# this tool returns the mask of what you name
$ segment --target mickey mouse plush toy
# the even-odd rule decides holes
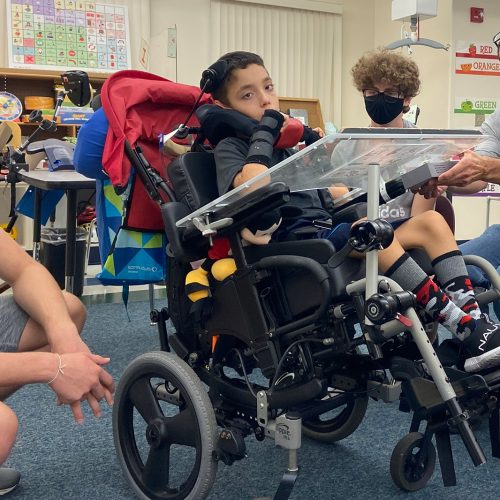
[[[215,238],[207,256],[199,268],[190,271],[187,275],[185,281],[185,289],[189,298],[193,303],[210,297],[210,279],[212,278],[219,282],[221,282],[236,271],[236,265],[234,259],[229,257],[230,253],[230,248],[228,239],[224,238]],[[243,241],[243,245],[265,245],[269,243],[273,234],[279,226],[281,222],[281,216],[278,210],[275,210],[263,215],[240,231]]]

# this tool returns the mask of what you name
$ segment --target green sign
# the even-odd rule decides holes
[[[455,100],[454,113],[471,114],[491,114],[496,110],[498,101],[495,99],[473,98],[456,98]]]

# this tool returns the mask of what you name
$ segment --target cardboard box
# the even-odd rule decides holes
[[[58,116],[61,124],[82,124],[86,122],[91,118],[93,114],[93,110],[90,108],[81,107],[83,108],[73,107],[61,107]]]

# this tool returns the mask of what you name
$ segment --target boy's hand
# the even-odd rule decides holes
[[[328,188],[330,194],[334,200],[335,200],[349,193],[349,189],[347,186],[337,185],[333,185]]]
[[[318,127],[314,129],[309,128],[311,127],[304,126],[304,132],[301,140],[308,146],[312,144],[320,139],[324,136],[324,133],[321,128]]]
[[[436,198],[446,192],[449,186],[438,184],[438,179],[430,179],[429,181],[417,188],[412,188],[411,191],[412,193],[422,195],[426,199]]]
[[[289,115],[279,112],[283,115],[284,119],[284,121],[282,126],[280,130],[280,135],[285,130],[289,123],[290,118]]]
[[[438,195],[438,186],[439,188],[438,180],[435,178],[429,180],[420,186],[418,187],[411,188],[411,192],[415,194],[419,194],[425,197],[425,199],[436,198]]]
[[[250,144],[246,160],[246,164],[258,164],[263,165],[269,168],[272,158],[274,148],[274,144],[282,129],[285,119],[285,115],[278,111],[271,109],[266,109],[250,140]]]
[[[275,140],[280,133],[288,124],[289,116],[276,110],[272,109],[266,109],[254,133],[265,129],[269,131],[273,136]],[[253,135],[251,139],[253,139]]]

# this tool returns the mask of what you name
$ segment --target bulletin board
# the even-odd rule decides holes
[[[59,69],[64,70],[73,68],[86,69],[96,72],[110,72],[131,68],[128,10],[126,6],[101,3],[97,1],[53,0],[6,0],[7,20],[7,39],[9,67],[32,69]]]

